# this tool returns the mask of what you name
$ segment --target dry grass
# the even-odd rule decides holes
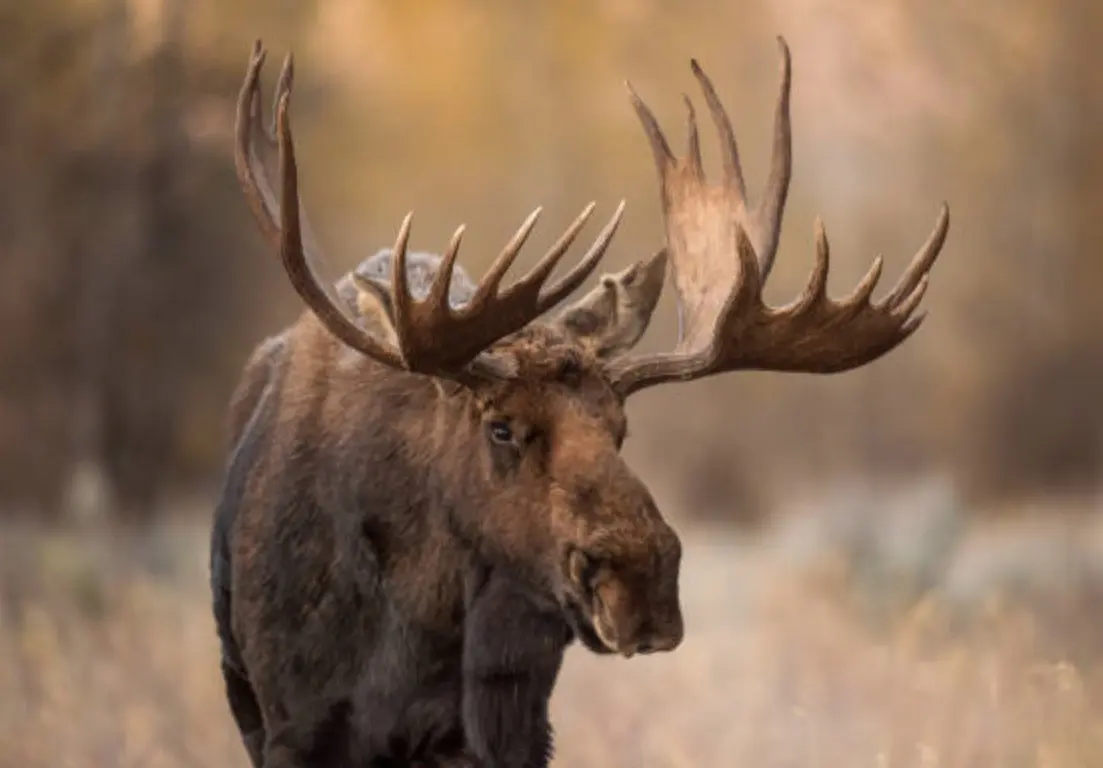
[[[571,651],[553,706],[559,746],[558,766],[794,766],[1103,767],[1103,663],[1088,652],[1069,657],[1030,613],[990,604],[983,610],[953,617],[931,596],[876,631],[859,619],[842,581],[821,570],[814,578],[797,578],[762,546],[743,545],[720,536],[688,533],[684,586],[689,638],[676,654],[623,662]],[[205,529],[195,523],[171,525],[143,542],[109,540],[104,532],[0,530],[0,765],[4,767],[247,766],[223,698],[205,582]]]

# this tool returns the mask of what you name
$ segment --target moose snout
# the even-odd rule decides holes
[[[635,655],[672,651],[681,644],[684,634],[684,626],[676,585],[667,581],[656,584],[652,578],[636,579],[617,578],[613,576],[598,586],[594,595],[593,628],[607,651],[629,658]]]
[[[639,653],[652,653],[673,651],[680,645],[684,637],[684,623],[680,600],[679,577],[682,549],[680,540],[671,527],[664,522],[658,528],[654,546],[657,553],[658,567],[649,580],[647,619],[638,633],[639,641],[637,649]]]
[[[645,655],[673,651],[681,644],[684,634],[680,621],[677,626],[663,631],[643,633],[634,642],[623,644],[619,651],[626,659],[638,654]]]
[[[675,594],[672,602],[667,595],[658,599],[652,594],[647,607],[639,613],[645,618],[638,622],[631,632],[623,634],[617,651],[628,659],[637,654],[652,654],[673,651],[680,645],[684,637],[684,625],[680,605]]]
[[[681,643],[684,636],[684,628],[680,620],[676,627],[666,631],[653,634],[643,639],[636,650],[640,653],[645,654],[674,651]]]
[[[642,654],[647,654],[673,651],[680,645],[684,637],[684,624],[679,606],[675,606],[673,615],[659,621],[649,622],[638,635],[635,652]]]

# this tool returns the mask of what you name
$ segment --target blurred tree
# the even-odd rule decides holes
[[[118,511],[131,519],[148,516],[157,506],[158,492],[174,479],[208,477],[216,465],[218,437],[209,437],[199,464],[182,443],[196,390],[216,389],[219,401],[231,385],[239,359],[227,364],[223,345],[242,341],[226,328],[241,324],[233,260],[225,251],[248,250],[235,232],[251,225],[249,219],[226,219],[217,210],[234,190],[226,146],[213,157],[193,146],[186,131],[192,97],[186,75],[185,0],[165,0],[160,9],[161,34],[144,51],[135,46],[131,5],[121,0],[89,4],[52,0],[52,5],[5,7],[12,54],[0,72],[0,88],[10,107],[1,126],[7,145],[24,149],[2,153],[3,169],[13,183],[2,207],[4,248],[16,257],[5,261],[7,331],[0,346],[5,375],[0,395],[1,497],[39,507]],[[205,433],[219,432],[208,406]],[[228,210],[244,209],[236,194]],[[35,77],[35,88],[25,87],[26,77]]]
[[[970,216],[988,224],[970,238],[969,247],[989,256],[968,269],[970,295],[958,302],[974,335],[978,373],[972,392],[958,403],[963,417],[956,420],[959,475],[977,501],[1031,493],[1083,492],[1098,486],[1103,468],[1103,410],[1097,394],[1103,387],[1103,311],[1096,295],[1103,280],[1103,228],[1094,210],[1103,193],[1103,166],[1095,147],[1103,127],[1096,39],[1103,17],[1096,3],[1076,1],[1056,12],[1045,2],[1026,3],[998,26],[992,23],[997,3],[978,4],[961,31],[975,41],[965,70],[983,99],[965,141],[979,150],[962,156],[959,170],[969,195]],[[991,61],[1003,61],[1003,76],[993,80]]]

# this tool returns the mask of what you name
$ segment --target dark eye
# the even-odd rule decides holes
[[[489,424],[490,435],[493,440],[498,443],[508,444],[513,442],[513,432],[509,424],[503,421],[494,421]]]
[[[572,580],[581,588],[588,589],[592,587],[592,583],[597,573],[600,563],[597,558],[579,549],[572,548],[568,556],[568,571]]]

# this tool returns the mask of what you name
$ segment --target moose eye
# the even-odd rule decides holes
[[[513,442],[513,431],[508,423],[501,421],[495,421],[490,423],[489,427],[491,439],[497,443],[508,444]]]
[[[598,573],[601,563],[598,558],[579,549],[572,548],[568,557],[568,567],[571,578],[578,586],[587,590],[593,587],[593,582]]]

